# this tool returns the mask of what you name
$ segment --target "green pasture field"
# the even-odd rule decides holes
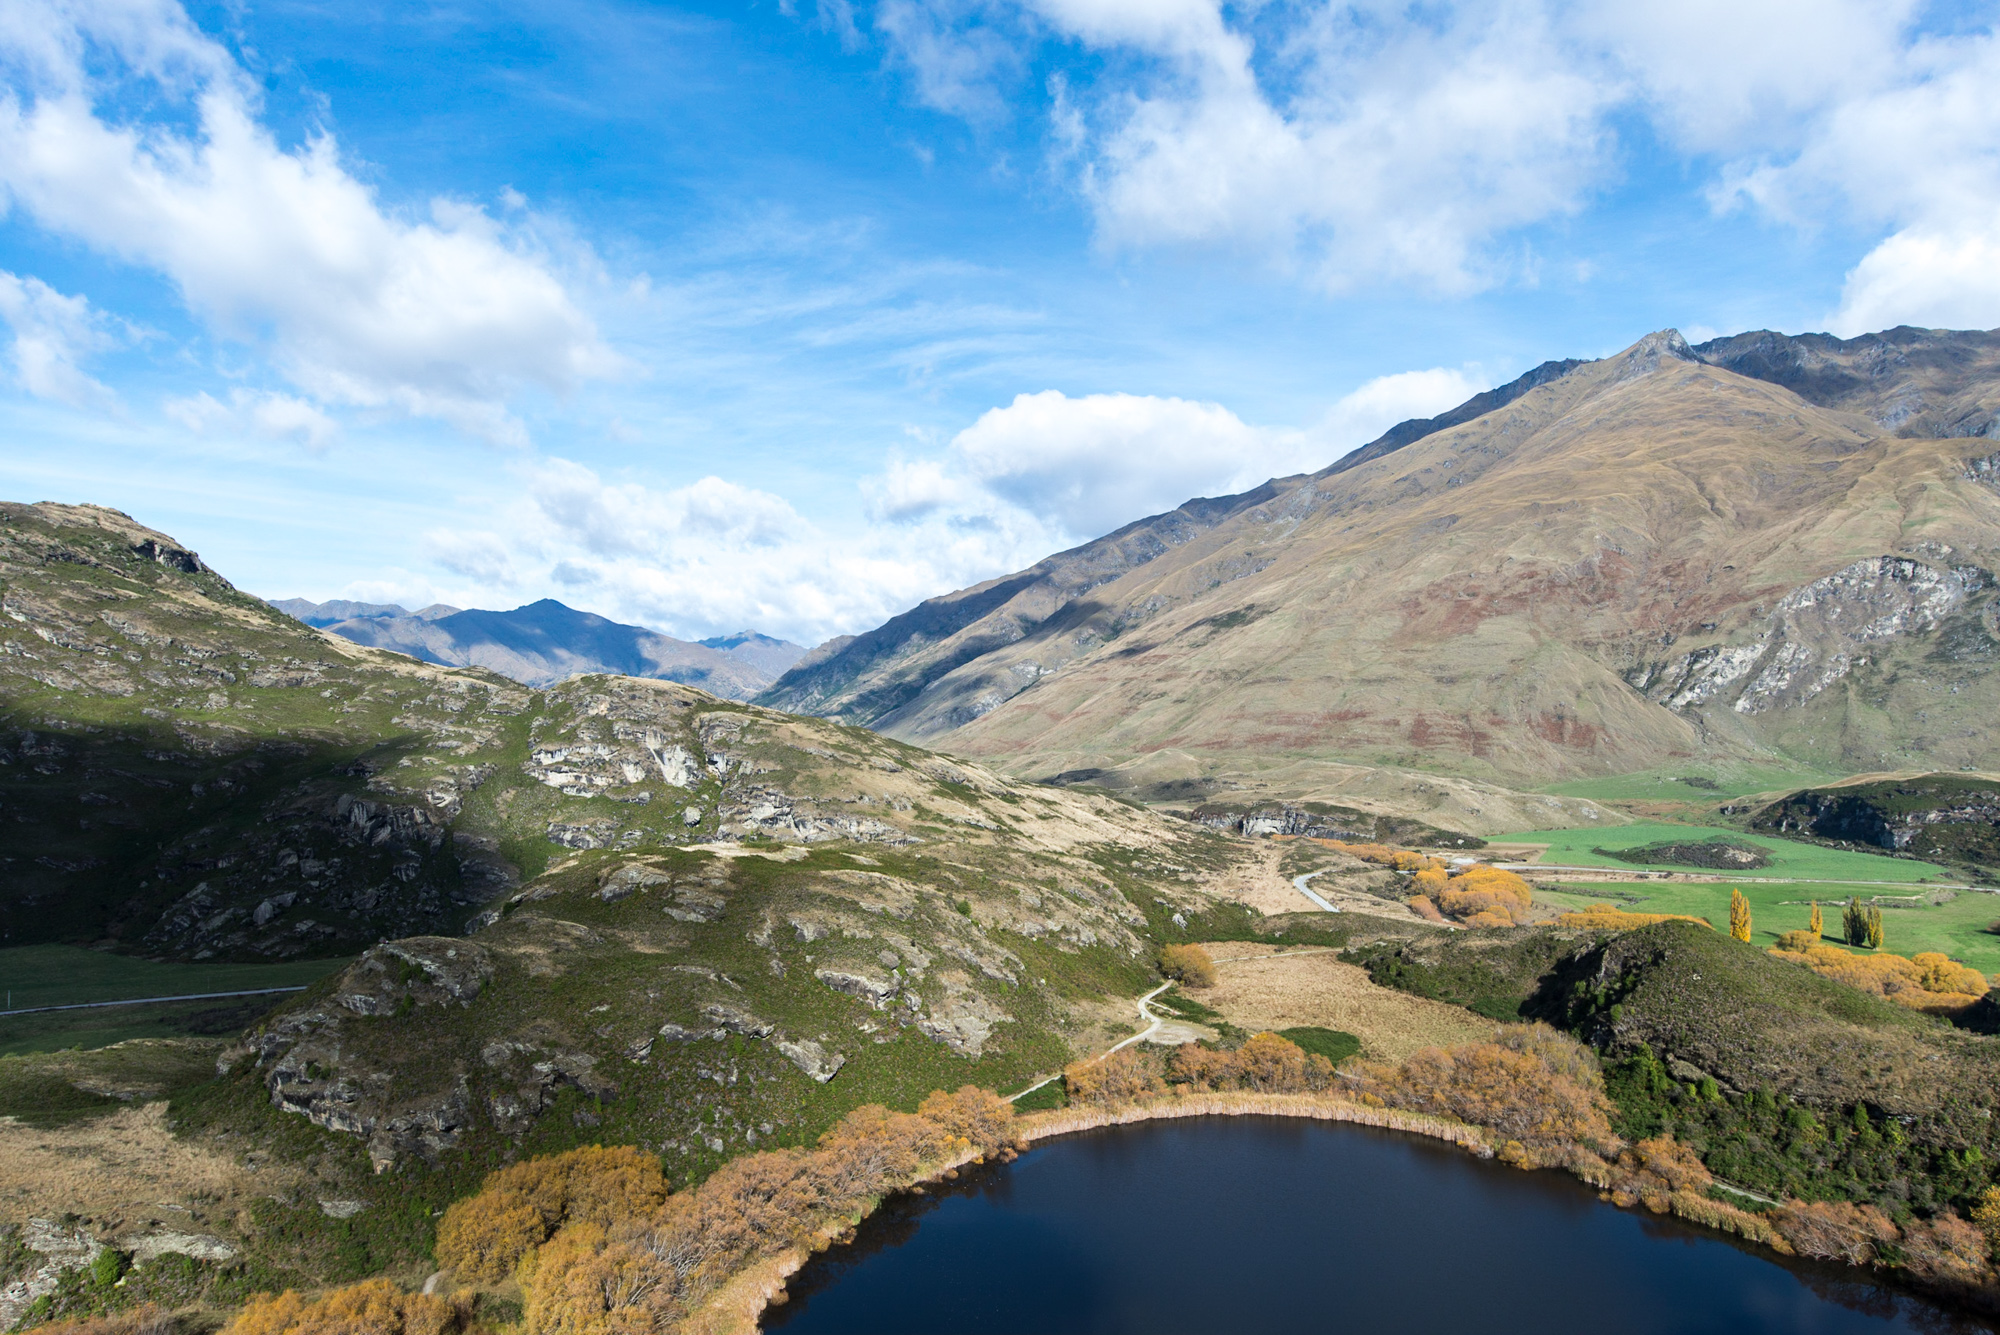
[[[1762,848],[1771,856],[1768,867],[1726,874],[1736,878],[1795,878],[1834,882],[1842,881],[1910,883],[1933,879],[1960,884],[1962,875],[1933,864],[1832,848],[1727,829],[1660,822],[1641,822],[1613,827],[1526,832],[1493,836],[1489,842],[1547,844],[1541,861],[1552,864],[1709,873],[1709,869],[1661,864],[1630,864],[1592,851],[1596,848],[1627,849],[1668,842],[1696,843],[1717,839]]]
[[[1740,888],[1753,909],[1753,944],[1772,947],[1781,933],[1807,928],[1810,899],[1820,899],[1826,944],[1840,945],[1841,912],[1856,887],[1827,884],[1774,884],[1745,879],[1735,883],[1631,882],[1596,885],[1565,884],[1560,891],[1536,889],[1535,902],[1580,910],[1595,902],[1610,902],[1633,912],[1684,914],[1704,918],[1720,931],[1726,931],[1731,890]],[[1879,892],[1860,892],[1864,902],[1875,902],[1883,910],[1885,950],[1906,956],[1925,951],[1939,951],[1989,975],[2000,973],[2000,937],[1987,929],[2000,918],[2000,895],[1979,892],[1923,891],[1908,894],[1887,886]],[[1928,899],[1948,897],[1946,903],[1930,904]]]
[[[8,1010],[109,1001],[307,985],[351,962],[347,959],[322,959],[264,964],[166,963],[65,945],[35,945],[0,949],[0,1000]]]

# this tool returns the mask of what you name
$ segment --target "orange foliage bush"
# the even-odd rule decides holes
[[[587,1147],[502,1168],[489,1175],[478,1194],[451,1205],[438,1226],[435,1254],[440,1265],[467,1279],[494,1283],[507,1277],[523,1257],[569,1222],[593,1222],[607,1226],[621,1218],[652,1213],[669,1194],[659,1159],[631,1147]]]
[[[1972,1221],[1980,1230],[1987,1240],[1990,1253],[1996,1257],[2000,1257],[2000,1185],[1988,1189],[1981,1198],[1981,1202],[1973,1211]]]
[[[1610,903],[1595,903],[1582,911],[1563,914],[1558,920],[1558,926],[1575,930],[1611,930],[1624,931],[1667,921],[1687,921],[1713,928],[1705,919],[1688,915],[1635,913],[1626,911]]]
[[[1774,950],[1801,954],[1819,944],[1821,940],[1820,934],[1807,929],[1786,932],[1780,935]]]
[[[1872,1205],[1857,1206],[1847,1202],[1813,1202],[1793,1201],[1768,1216],[1780,1234],[1800,1254],[1820,1259],[1843,1261],[1854,1266],[1874,1261],[1879,1245],[1896,1242],[1899,1233],[1892,1221]]]
[[[1071,1099],[1079,1102],[1109,1104],[1128,1103],[1164,1093],[1164,1085],[1141,1055],[1127,1048],[1100,1059],[1073,1063],[1064,1069],[1065,1087]]]
[[[1903,1227],[1900,1245],[1903,1265],[1918,1276],[1936,1283],[1958,1286],[1983,1286],[1995,1279],[1986,1238],[1979,1228],[1948,1211],[1930,1220],[1914,1220]]]
[[[171,1335],[175,1325],[172,1315],[153,1304],[148,1303],[122,1312],[98,1314],[55,1322],[28,1329],[23,1335]]]
[[[1317,1092],[1335,1084],[1334,1065],[1323,1055],[1310,1054],[1275,1033],[1265,1032],[1254,1035],[1235,1051],[1210,1050],[1193,1043],[1181,1045],[1169,1059],[1167,1079],[1170,1083],[1204,1091],[1246,1091],[1264,1093]]]
[[[1448,878],[1435,898],[1443,913],[1472,927],[1506,927],[1522,921],[1533,900],[1530,884],[1514,873],[1484,864],[1476,864]]]
[[[1923,952],[1909,958],[1883,952],[1859,956],[1837,947],[1815,943],[1802,950],[1780,949],[1770,953],[1807,966],[1822,976],[1911,1008],[1933,1014],[1951,1014],[1971,1006],[1988,990],[1987,981],[1977,970],[1958,964],[1939,952]]]
[[[1612,1109],[1603,1092],[1601,1076],[1588,1049],[1545,1025],[1507,1027],[1494,1042],[1419,1051],[1399,1067],[1363,1066],[1361,1088],[1365,1101],[1435,1114],[1490,1129],[1521,1147],[1525,1165],[1565,1160],[1573,1145],[1608,1150],[1619,1144],[1607,1120]]]
[[[1442,923],[1447,920],[1430,897],[1420,895],[1411,897],[1407,903],[1419,916],[1429,921]]]
[[[724,1165],[695,1191],[668,1197],[651,1212],[614,1222],[571,1221],[519,1271],[527,1295],[525,1326],[532,1335],[651,1335],[685,1318],[706,1294],[745,1266],[795,1247],[822,1245],[827,1235],[864,1214],[882,1195],[917,1181],[956,1159],[1008,1151],[1013,1146],[1012,1107],[992,1094],[966,1087],[954,1094],[933,1093],[915,1115],[870,1105],[850,1112],[812,1150],[784,1149],[745,1155]]]
[[[1337,840],[1315,839],[1313,842],[1366,862],[1400,871],[1418,871],[1443,868],[1446,864],[1440,860],[1409,850],[1400,850],[1373,843],[1350,843]]]
[[[451,1299],[403,1292],[387,1279],[373,1279],[311,1299],[289,1290],[275,1297],[267,1294],[254,1296],[220,1335],[442,1335],[466,1329],[472,1312],[469,1297]]]
[[[1207,951],[1197,944],[1178,944],[1163,947],[1158,958],[1162,974],[1194,987],[1211,987],[1216,981],[1215,966]]]
[[[1712,1176],[1693,1149],[1676,1141],[1670,1135],[1640,1141],[1625,1148],[1612,1167],[1610,1182],[1614,1201],[1623,1207],[1642,1202],[1653,1213],[1666,1213],[1670,1210],[1672,1193],[1679,1191],[1705,1192],[1712,1181]]]

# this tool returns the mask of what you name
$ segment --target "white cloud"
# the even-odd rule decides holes
[[[221,433],[252,434],[269,439],[290,441],[316,452],[324,451],[339,434],[338,424],[315,404],[278,392],[237,389],[232,392],[227,406],[204,391],[190,397],[166,399],[161,408],[165,415],[201,436]]]
[[[1435,417],[1491,387],[1490,381],[1473,369],[1432,368],[1387,375],[1369,381],[1331,406],[1311,433],[1315,439],[1331,443],[1347,443],[1341,454],[1375,439],[1391,427],[1409,419]]]
[[[1834,332],[1847,336],[1904,324],[1936,328],[1987,328],[2000,324],[2000,214],[1967,220],[1957,227],[1920,226],[1899,231],[1872,250],[1847,276],[1839,309],[1828,321]]]
[[[1485,388],[1485,383],[1466,371],[1439,368],[1379,377],[1340,399],[1309,429],[1254,427],[1221,405],[1167,397],[1101,393],[1074,398],[1054,390],[1019,395],[1007,406],[990,410],[956,436],[942,458],[898,459],[868,488],[874,517],[891,521],[950,516],[961,526],[980,523],[1042,526],[1069,542],[1094,538],[1142,517],[1170,510],[1194,497],[1233,494],[1251,489],[1271,478],[1320,469],[1403,419],[1435,415]]]
[[[911,71],[918,99],[930,107],[975,121],[993,121],[1005,116],[1008,107],[997,85],[1017,78],[1023,63],[1022,51],[1010,37],[983,20],[987,7],[976,0],[884,0],[876,8],[875,28],[886,38],[894,58]]]
[[[1410,6],[1383,0],[1227,5],[1221,0],[1018,0],[973,12],[947,0],[894,0],[924,21],[881,25],[892,48],[916,72],[919,97],[948,110],[980,109],[1030,56],[1048,60],[1049,159],[1092,207],[1099,241],[1110,247],[1225,247],[1309,275],[1331,291],[1385,284],[1458,294],[1535,275],[1520,230],[1579,210],[1621,175],[1620,132],[1637,123],[1680,155],[1718,209],[1744,202],[1800,228],[1860,226],[1881,240],[1850,276],[1834,325],[1849,332],[1898,322],[2000,324],[2000,293],[1984,261],[2000,238],[2000,40],[1986,27],[1939,33],[1923,0],[1694,0],[1668,5],[1583,5],[1550,0]]]
[[[81,296],[64,296],[36,278],[0,271],[0,318],[13,330],[8,352],[18,384],[30,394],[81,408],[104,408],[116,402],[112,391],[80,369],[89,354],[115,346],[119,341],[110,330],[108,321]]]
[[[1329,289],[1403,282],[1458,293],[1487,285],[1506,269],[1491,245],[1504,231],[1578,208],[1604,177],[1611,137],[1603,118],[1620,93],[1599,62],[1579,62],[1549,18],[1533,3],[1444,11],[1441,21],[1363,6],[1246,11],[1263,19],[1281,12],[1301,15],[1265,61],[1246,32],[1226,21],[1220,0],[1026,0],[1017,21],[1017,42],[1044,26],[1092,50],[1112,72],[1052,80],[1052,141],[1095,211],[1100,240],[1111,246],[1226,245],[1306,268]],[[991,95],[981,79],[998,66],[991,28],[974,37],[951,25],[952,10],[932,5],[917,43],[897,24],[884,32],[920,75],[920,96],[947,109]],[[949,99],[928,91],[947,70],[952,79]]]
[[[0,197],[53,232],[166,275],[192,311],[225,337],[264,347],[290,383],[322,403],[430,416],[494,439],[519,442],[525,434],[505,405],[530,385],[559,393],[620,368],[545,257],[535,253],[528,238],[465,204],[438,199],[421,219],[387,209],[346,167],[333,136],[318,132],[295,150],[282,149],[258,120],[253,88],[225,51],[198,32],[177,4],[141,1],[78,8],[45,0],[17,0],[0,26],[0,63],[14,76],[0,94]],[[159,100],[193,124],[116,122],[99,106],[138,94]]]
[[[551,595],[608,616],[692,639],[751,626],[805,643],[869,628],[927,598],[1023,568],[1060,549],[1200,495],[1247,489],[1271,476],[1318,468],[1406,417],[1432,415],[1476,392],[1484,382],[1467,372],[1436,369],[1382,377],[1340,400],[1307,429],[1253,427],[1218,404],[1120,394],[1071,397],[1052,391],[1025,396],[983,415],[934,456],[900,459],[865,484],[868,524],[838,532],[805,518],[782,496],[713,475],[674,489],[609,478],[578,462],[558,458],[514,465],[511,502],[423,536],[423,553],[437,574],[391,571],[328,593],[417,607],[428,602],[505,607]],[[242,415],[211,400],[185,409]]]

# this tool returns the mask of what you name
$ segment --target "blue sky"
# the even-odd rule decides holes
[[[177,4],[169,0],[16,0],[0,14],[0,395],[9,427],[0,476],[7,498],[101,502],[175,534],[253,593],[507,607],[544,596],[691,637],[753,626],[806,642],[866,628],[921,598],[993,576],[1187,498],[1323,465],[1403,417],[1435,412],[1551,357],[1603,355],[1665,325],[1689,333],[2000,324],[2000,68],[1991,5],[1693,0],[1676,6],[1215,4],[1210,0],[810,0],[740,4]]]

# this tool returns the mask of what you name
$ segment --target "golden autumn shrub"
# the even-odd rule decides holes
[[[495,1283],[507,1277],[523,1257],[569,1222],[593,1222],[608,1225],[621,1218],[652,1213],[669,1193],[659,1159],[634,1148],[592,1146],[512,1165],[490,1174],[478,1193],[451,1206],[439,1223],[435,1253],[439,1265],[466,1279]]]
[[[1181,1045],[1169,1058],[1166,1080],[1171,1084],[1201,1091],[1242,1091],[1262,1093],[1296,1093],[1324,1091],[1335,1083],[1334,1065],[1325,1056],[1307,1053],[1289,1040],[1274,1033],[1265,1032],[1254,1035],[1234,1051],[1209,1049],[1193,1043]]]
[[[1159,956],[1159,967],[1163,974],[1193,987],[1211,987],[1217,982],[1214,963],[1208,952],[1199,945],[1187,944],[1175,944],[1162,947]]]
[[[403,1291],[387,1279],[372,1279],[310,1299],[290,1289],[280,1295],[255,1295],[220,1335],[450,1335],[469,1326],[472,1308],[469,1297],[452,1299]]]
[[[1482,864],[1476,864],[1448,878],[1435,897],[1436,904],[1444,914],[1471,927],[1497,927],[1512,926],[1523,920],[1532,903],[1532,889],[1524,879],[1512,872]]]
[[[1820,935],[1809,930],[1802,929],[1786,932],[1780,935],[1773,950],[1802,954],[1820,943]]]
[[[742,1156],[724,1165],[696,1190],[668,1197],[649,1213],[608,1224],[578,1220],[565,1225],[519,1271],[526,1295],[524,1326],[531,1335],[654,1335],[685,1319],[710,1292],[745,1267],[797,1247],[818,1247],[867,1212],[881,1196],[931,1175],[950,1164],[1012,1146],[1012,1106],[983,1091],[962,1089],[955,1094],[933,1093],[915,1115],[870,1105],[850,1112],[810,1150],[780,1149]]]
[[[1065,1087],[1071,1099],[1078,1102],[1108,1104],[1127,1103],[1154,1096],[1164,1091],[1164,1085],[1142,1056],[1128,1048],[1099,1059],[1075,1062],[1064,1068]]]
[[[1776,1230],[1799,1254],[1823,1260],[1839,1260],[1851,1265],[1867,1264],[1875,1260],[1879,1246],[1896,1243],[1899,1233],[1893,1222],[1873,1205],[1857,1205],[1847,1202],[1813,1202],[1793,1201],[1768,1216]]]
[[[172,1315],[153,1304],[148,1303],[122,1312],[104,1313],[69,1319],[29,1328],[23,1335],[172,1335],[175,1325]]]
[[[2000,1185],[1988,1189],[1983,1195],[1980,1204],[1973,1210],[1972,1221],[1987,1240],[1989,1254],[2000,1259]]]
[[[1712,925],[1705,919],[1689,915],[1669,914],[1651,914],[1630,912],[1609,903],[1601,902],[1589,906],[1584,910],[1561,915],[1558,920],[1559,927],[1575,930],[1607,930],[1624,931],[1668,921],[1684,921],[1696,923],[1712,929]]]
[[[1433,900],[1427,896],[1418,895],[1410,898],[1407,903],[1418,915],[1428,921],[1443,923],[1446,919]]]
[[[1937,1284],[1970,1287],[1988,1285],[1995,1279],[1986,1238],[1979,1228],[1948,1211],[1928,1220],[1913,1220],[1903,1226],[1899,1246],[1903,1266],[1916,1275]]]
[[[1612,1110],[1594,1060],[1583,1046],[1545,1025],[1507,1027],[1493,1042],[1419,1051],[1398,1067],[1371,1065],[1362,1067],[1360,1088],[1365,1101],[1438,1115],[1483,1127],[1523,1147],[1526,1165],[1553,1162],[1565,1157],[1573,1146],[1607,1150],[1618,1143],[1608,1120]]]
[[[1622,1206],[1641,1203],[1654,1213],[1668,1213],[1675,1191],[1706,1192],[1713,1177],[1693,1149],[1668,1135],[1640,1141],[1625,1148],[1612,1166],[1610,1181],[1613,1200]]]
[[[935,1090],[919,1104],[918,1115],[941,1127],[948,1133],[965,1139],[984,1153],[995,1153],[1014,1144],[1014,1106],[992,1091],[966,1084],[953,1094]]]
[[[1824,977],[1920,1011],[1933,1014],[1951,1014],[1973,1005],[1989,989],[1984,975],[1937,952],[1922,952],[1912,958],[1881,952],[1858,956],[1838,947],[1814,943],[1803,950],[1772,951],[1773,955],[1804,965]]]
[[[1356,843],[1327,839],[1312,839],[1311,842],[1372,864],[1399,871],[1418,872],[1429,869],[1442,869],[1447,865],[1441,860],[1410,850],[1402,850],[1375,843]]]

